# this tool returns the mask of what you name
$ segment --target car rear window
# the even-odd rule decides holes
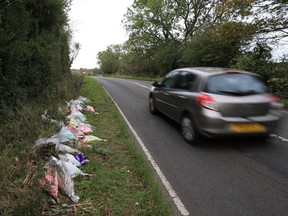
[[[214,75],[209,77],[207,81],[205,91],[209,93],[212,93],[226,95],[244,96],[246,95],[261,94],[266,93],[266,87],[264,83],[261,79],[260,77],[247,74],[235,73],[228,74]]]

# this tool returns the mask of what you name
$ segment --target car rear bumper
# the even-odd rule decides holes
[[[268,135],[276,130],[280,117],[275,115],[269,114],[265,116],[261,116],[257,117],[249,118],[222,117],[219,113],[215,113],[214,111],[207,111],[202,114],[194,118],[196,127],[201,134],[209,137],[228,136],[237,136],[241,137],[252,136],[264,136]]]

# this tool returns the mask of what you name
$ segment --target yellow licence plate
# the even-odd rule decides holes
[[[266,127],[260,124],[256,123],[234,123],[236,124],[231,124],[230,126],[231,130],[232,130],[239,133],[244,133],[248,132],[248,133],[250,132],[251,133],[266,132]]]

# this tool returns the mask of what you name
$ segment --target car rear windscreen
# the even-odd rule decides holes
[[[261,94],[266,93],[266,87],[264,83],[261,79],[260,77],[247,74],[237,73],[233,73],[229,74],[223,74],[210,76],[207,81],[206,85],[205,92],[217,94],[227,95],[242,96],[257,94]]]

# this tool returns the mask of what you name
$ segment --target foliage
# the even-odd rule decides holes
[[[108,48],[104,51],[98,53],[98,63],[103,72],[108,74],[112,74],[118,71],[119,67],[119,62],[121,51],[121,47],[117,45],[112,45],[108,47],[106,47]]]
[[[253,26],[247,25],[243,23],[237,22],[228,22],[223,24],[214,26],[213,28],[208,29],[201,35],[197,35],[190,41],[185,43],[185,46],[183,46],[182,62],[186,65],[193,66],[218,66],[227,67],[231,60],[238,56],[241,52],[241,47],[245,46],[250,39],[252,38],[253,34]]]
[[[257,43],[255,48],[251,51],[242,54],[238,56],[230,62],[230,67],[236,68],[257,73],[261,75],[264,79],[264,80],[268,85],[269,91],[284,98],[288,98],[287,89],[288,91],[288,72],[287,74],[288,67],[288,63],[287,58],[284,57],[281,62],[275,63],[271,61],[271,48],[266,44]]]
[[[163,75],[169,71],[180,66],[181,64],[180,60],[179,62],[179,57],[181,54],[181,50],[179,45],[180,44],[174,41],[166,41],[162,43],[154,50],[154,52],[155,66],[157,67],[157,71],[159,71],[160,75]]]
[[[71,49],[70,56],[70,66],[71,66],[73,62],[76,58],[78,55],[79,51],[81,47],[80,43],[73,43],[71,44],[70,45]],[[70,42],[71,43],[71,39]]]
[[[190,0],[186,1],[172,0],[168,1],[162,0],[150,0],[146,1],[140,0],[135,0],[133,5],[128,10],[123,21],[126,29],[130,34],[130,39],[140,41],[141,39],[143,43],[148,49],[158,43],[164,40],[171,40],[180,42],[189,40],[195,36],[200,31],[204,28],[222,23],[231,20],[231,15],[235,15],[239,10],[239,1],[237,6],[232,7],[230,3],[234,3],[238,1],[201,0]],[[248,5],[245,3],[241,3],[242,8]]]
[[[71,61],[69,58],[70,50],[69,44],[71,36],[68,26],[68,18],[67,14],[71,1],[69,0],[31,0],[21,1],[22,0],[9,1],[5,0],[0,2],[0,42],[1,46],[0,53],[0,93],[1,91],[0,100],[1,107],[7,106],[16,109],[22,102],[35,99],[41,96],[44,90],[57,88],[57,84],[65,74],[69,73]],[[0,107],[0,114],[4,110]]]
[[[256,0],[253,6],[256,9],[253,15],[253,23],[258,26],[258,33],[260,33],[261,37],[266,40],[268,38],[266,37],[276,40],[278,40],[282,38],[287,38],[288,36],[288,30],[287,32],[288,24],[288,2],[284,0]]]
[[[272,72],[272,65],[269,61],[271,58],[271,48],[267,44],[263,44],[257,43],[255,48],[251,51],[244,54],[240,55],[231,62],[231,67],[238,68],[243,70],[252,71],[256,73],[261,74],[264,78],[267,83],[268,79],[272,76],[271,70]],[[234,60],[234,64],[232,63]]]
[[[284,104],[287,109],[288,105],[287,98],[288,100],[288,72],[287,74],[288,68],[288,61],[287,59],[283,59],[282,62],[278,63],[277,64],[277,65],[273,67],[272,74],[269,79],[268,82],[270,90],[269,88],[269,90],[277,95],[278,95],[284,100]]]
[[[205,28],[207,29],[211,26],[222,23],[226,19],[224,15],[230,11],[229,7],[224,7],[224,2],[212,0],[206,1],[191,0],[189,1],[175,1],[153,0],[147,1],[139,0],[135,0],[133,5],[128,10],[123,21],[125,25],[126,31],[130,32],[129,39],[126,44],[127,53],[131,53],[130,57],[143,59],[142,64],[147,64],[147,60],[149,65],[147,72],[151,74],[155,69],[159,71],[160,74],[163,74],[170,70],[183,64],[181,61],[181,45],[185,44],[190,41]]]

